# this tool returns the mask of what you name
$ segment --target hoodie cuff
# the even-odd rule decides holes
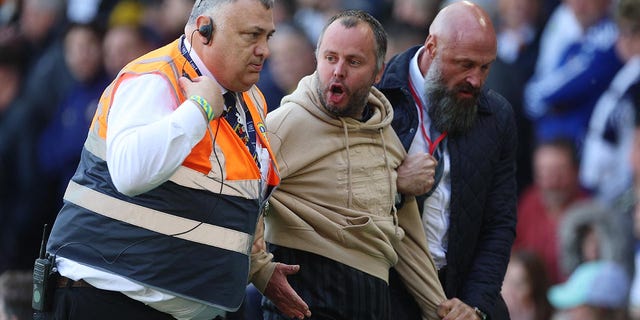
[[[252,255],[251,270],[251,277],[250,282],[263,294],[266,287],[275,269],[276,263],[271,261],[273,254],[266,254],[268,255],[263,255],[258,258],[254,260],[254,255]]]

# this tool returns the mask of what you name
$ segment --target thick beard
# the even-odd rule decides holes
[[[456,86],[450,91],[446,86],[439,67],[440,62],[437,58],[431,65],[425,77],[424,93],[429,104],[428,113],[433,127],[440,132],[446,132],[450,136],[457,136],[468,132],[473,125],[476,119],[478,97],[480,93],[480,89],[474,88],[468,84]],[[473,92],[473,98],[461,99],[456,97],[457,93],[462,90]]]
[[[327,102],[325,94],[330,91],[330,83],[326,85],[320,82],[318,77],[318,82],[317,93],[320,99],[322,106],[332,115],[336,117],[352,117],[357,119],[361,119],[370,91],[370,87],[364,87],[352,93],[350,88],[344,87],[345,93],[350,98],[347,104],[344,108],[331,104]]]

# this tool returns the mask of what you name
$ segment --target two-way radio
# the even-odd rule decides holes
[[[55,284],[55,279],[54,275],[55,271],[53,257],[46,252],[46,240],[47,224],[45,224],[43,230],[41,245],[39,255],[35,261],[33,273],[33,285],[32,306],[34,310],[43,312],[50,310]]]

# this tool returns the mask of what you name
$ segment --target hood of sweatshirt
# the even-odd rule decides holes
[[[319,83],[317,72],[302,78],[295,91],[282,99],[281,104],[285,104],[291,102],[300,105],[320,120],[337,127],[343,127],[347,130],[378,130],[386,126],[390,125],[393,118],[393,110],[391,104],[381,92],[375,87],[371,88],[367,101],[372,116],[364,122],[350,117],[337,117],[328,112],[322,104],[320,98],[316,89]]]

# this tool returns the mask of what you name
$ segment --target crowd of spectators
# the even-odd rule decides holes
[[[506,278],[543,279],[534,284],[535,301],[526,306],[515,297],[513,283],[505,281],[505,300],[514,302],[512,318],[549,319],[551,306],[540,292],[576,279],[573,274],[589,261],[612,260],[626,273],[624,279],[633,279],[639,264],[635,249],[640,221],[636,200],[640,175],[638,155],[637,116],[640,73],[640,0],[471,0],[483,6],[495,21],[499,51],[485,86],[504,95],[514,108],[518,129],[517,181],[520,198],[513,265]],[[180,36],[195,0],[0,0],[0,183],[0,272],[31,269],[39,248],[43,224],[51,225],[62,203],[65,186],[73,174],[100,95],[121,68],[131,60]],[[382,22],[389,35],[388,59],[407,48],[421,43],[437,10],[453,0],[276,0],[274,10],[276,33],[270,41],[271,54],[258,84],[272,110],[278,107],[282,97],[293,91],[302,77],[314,71],[314,51],[319,34],[328,17],[343,9],[365,9]],[[640,316],[640,284],[633,285],[625,297],[631,315]],[[539,306],[545,310],[534,312],[528,307]]]

